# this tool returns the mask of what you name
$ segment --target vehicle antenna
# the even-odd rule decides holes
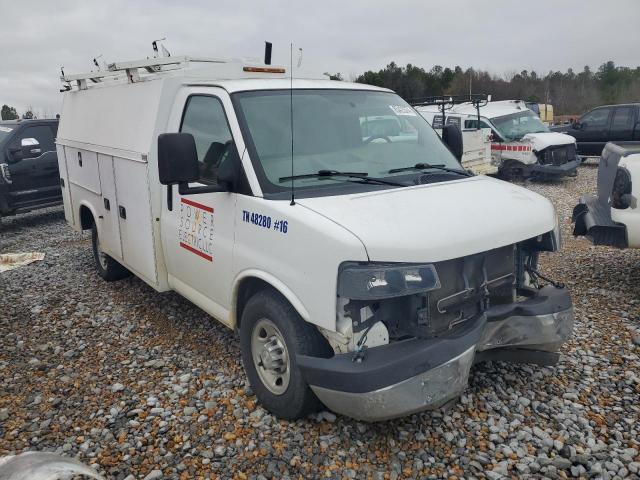
[[[154,52],[153,56],[154,58],[158,58],[159,56],[159,54],[157,42],[163,41],[166,40],[166,37],[162,37],[164,38],[157,39],[152,41],[152,48]]]
[[[93,63],[98,69],[99,72],[101,69],[100,65],[99,64],[98,59],[100,59],[103,55],[101,54],[99,55],[93,59]]]
[[[294,139],[293,116],[293,42],[290,45],[290,122],[291,144],[291,200],[290,205],[293,206],[295,205],[294,187]]]

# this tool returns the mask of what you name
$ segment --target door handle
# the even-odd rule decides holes
[[[124,206],[120,206],[118,207],[119,211],[119,215],[122,219],[126,219],[126,210]]]

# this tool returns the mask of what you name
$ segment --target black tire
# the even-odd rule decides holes
[[[522,168],[515,162],[507,160],[502,166],[499,171],[499,175],[501,179],[512,182],[524,179]]]
[[[112,258],[106,254],[102,253],[103,257],[101,261],[101,255],[99,251],[99,239],[96,225],[92,225],[92,249],[96,267],[100,276],[106,281],[110,282],[120,280],[131,276],[131,272]]]
[[[287,300],[277,292],[272,290],[264,290],[257,293],[249,299],[243,310],[240,327],[240,342],[243,364],[250,383],[260,403],[268,410],[279,418],[291,420],[297,419],[320,409],[322,405],[307,383],[296,361],[296,353],[327,358],[333,355],[333,351],[327,341],[314,326],[305,322]],[[272,393],[262,380],[252,355],[252,337],[255,326],[263,319],[269,319],[277,328],[285,341],[289,363],[289,379],[285,392],[278,394]]]

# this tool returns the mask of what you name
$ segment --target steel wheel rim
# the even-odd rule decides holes
[[[96,247],[98,259],[98,261],[101,267],[105,270],[108,268],[107,261],[107,255],[102,251],[99,236],[96,235]]]
[[[282,334],[275,324],[270,320],[266,318],[261,318],[254,326],[251,337],[251,352],[255,368],[263,385],[272,393],[276,395],[281,395],[285,393],[288,387],[290,380],[290,363],[288,351]]]

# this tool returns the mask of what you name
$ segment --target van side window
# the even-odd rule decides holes
[[[449,125],[455,125],[459,127],[457,128],[461,128],[461,118],[457,116],[448,116],[446,120],[446,124]]]
[[[478,122],[477,118],[472,120],[465,120],[464,123],[464,128],[467,129],[474,129],[478,128]],[[480,120],[480,128],[491,128],[487,123],[482,120]]]
[[[202,95],[195,95],[188,98],[183,117],[180,132],[189,133],[194,136],[200,167],[200,183],[217,184],[217,173],[222,161],[228,156],[229,148],[235,148],[232,142],[232,137],[223,106],[219,99],[215,97]]]

